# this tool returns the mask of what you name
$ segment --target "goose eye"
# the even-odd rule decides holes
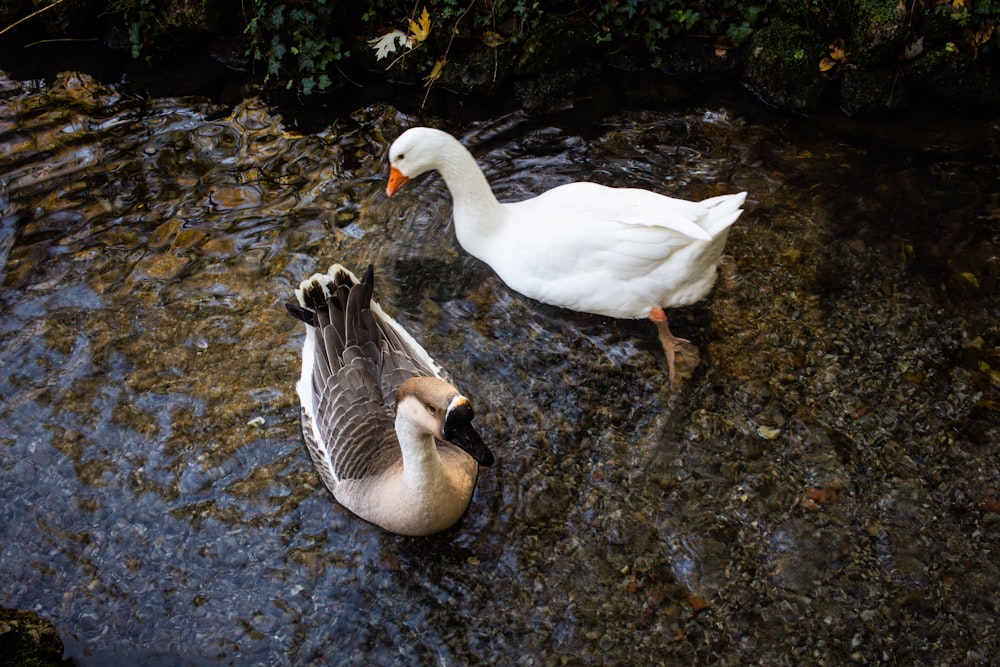
[[[405,153],[400,153],[402,154],[397,155],[396,160],[399,161],[403,160],[405,157]]]

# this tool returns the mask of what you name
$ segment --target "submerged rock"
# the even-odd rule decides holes
[[[62,659],[64,648],[54,625],[31,611],[4,609],[0,608],[0,664],[12,667],[26,666],[37,667],[68,665],[73,663]]]

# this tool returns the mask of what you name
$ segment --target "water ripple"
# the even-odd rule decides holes
[[[759,122],[733,108],[625,112],[596,120],[587,139],[548,119],[515,114],[451,129],[470,144],[502,199],[526,197],[572,179],[638,186],[692,199],[748,189],[748,211],[733,230],[718,285],[707,301],[671,315],[671,325],[698,344],[702,357],[691,379],[669,388],[652,325],[589,316],[544,306],[514,293],[455,243],[444,184],[434,175],[390,200],[384,196],[386,146],[407,125],[450,121],[409,117],[384,104],[363,108],[313,134],[299,134],[257,98],[226,110],[201,99],[140,100],[71,73],[48,85],[20,84],[0,76],[0,423],[0,604],[37,610],[57,623],[70,656],[82,664],[555,664],[571,656],[578,664],[716,663],[720,656],[776,665],[807,654],[827,661],[960,663],[995,651],[997,567],[992,503],[1000,489],[996,313],[1000,313],[995,160],[881,151],[793,120]],[[282,307],[303,277],[336,261],[377,265],[377,297],[453,374],[476,405],[479,428],[500,459],[481,479],[468,516],[450,532],[419,540],[386,535],[342,509],[325,493],[302,447],[294,389],[302,331]]]

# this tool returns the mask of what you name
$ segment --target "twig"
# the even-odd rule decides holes
[[[99,41],[100,38],[95,37],[93,38],[55,38],[40,40],[26,44],[25,48],[51,43],[72,42],[92,42]]]
[[[16,27],[22,23],[39,15],[40,14],[53,8],[65,1],[66,0],[55,0],[50,4],[16,21],[0,31],[0,35],[2,35]]]
[[[454,39],[458,31],[458,26],[465,16],[471,9],[475,3],[476,0],[471,0],[468,6],[454,23],[449,41],[443,56],[446,62]],[[424,98],[421,104],[421,109],[425,106],[432,86],[436,78],[429,81],[427,85]]]
[[[423,44],[423,42],[418,42],[416,46],[409,48],[394,59],[390,64],[385,67],[386,72],[399,62],[406,56],[413,52]]]

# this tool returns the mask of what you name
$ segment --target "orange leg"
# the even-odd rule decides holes
[[[672,386],[675,376],[675,361],[676,351],[681,344],[690,344],[689,340],[674,336],[670,331],[666,314],[661,307],[654,307],[650,309],[649,319],[657,326],[660,340],[667,358],[669,379]]]

